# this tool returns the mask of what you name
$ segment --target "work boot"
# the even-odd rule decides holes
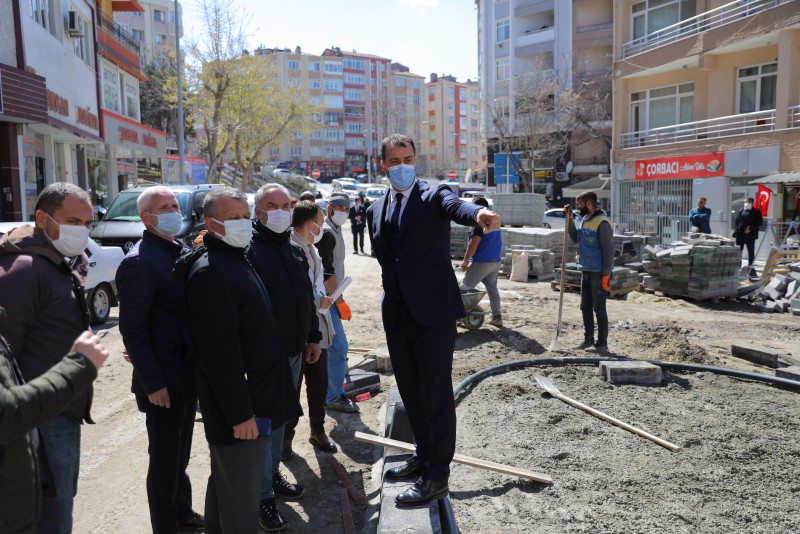
[[[493,315],[490,321],[489,322],[490,325],[498,327],[502,327],[503,325],[502,319],[501,315],[497,314],[499,315]]]
[[[288,522],[278,509],[274,498],[272,499],[263,499],[260,504],[259,519],[259,525],[264,531],[271,532],[286,530],[288,527]]]
[[[280,471],[273,474],[272,483],[272,488],[276,497],[280,497],[286,500],[297,500],[303,497],[304,493],[304,486],[300,484],[293,484],[287,480]]]
[[[326,406],[329,409],[349,413],[356,413],[360,412],[359,406],[357,406],[349,399],[346,396],[342,395],[335,401],[331,403],[327,403]]]
[[[574,349],[577,350],[585,350],[593,346],[594,345],[594,341],[590,339],[589,340],[585,340],[580,344],[575,346]]]

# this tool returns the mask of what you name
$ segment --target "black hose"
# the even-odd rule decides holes
[[[458,534],[459,532],[456,522],[449,495],[444,495],[446,496],[438,500],[438,504],[440,520],[442,522],[443,532],[446,534]]]

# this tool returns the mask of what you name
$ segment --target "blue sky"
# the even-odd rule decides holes
[[[431,73],[455,75],[460,82],[477,79],[477,13],[474,0],[233,0],[234,5],[248,22],[247,27],[252,49],[262,45],[267,47],[294,48],[299,45],[305,53],[320,54],[326,47],[337,46],[344,50],[375,54],[406,65],[413,73],[425,76],[427,80]],[[196,0],[180,0],[184,11],[185,34],[191,35],[198,22]]]

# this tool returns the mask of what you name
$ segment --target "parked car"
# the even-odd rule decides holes
[[[544,212],[542,224],[544,228],[564,228],[566,219],[565,214],[562,207],[558,209],[551,209]]]
[[[472,202],[474,198],[478,197],[482,197],[486,199],[489,205],[489,209],[493,209],[493,205],[492,194],[486,192],[478,191],[465,191],[460,198],[465,201]]]
[[[89,259],[89,269],[84,281],[84,288],[92,325],[100,325],[107,321],[112,307],[118,306],[118,296],[115,278],[116,271],[126,254],[118,247],[114,246],[108,247],[100,245],[90,237],[85,252]],[[21,225],[35,223],[15,222],[2,222],[0,226],[0,236]]]
[[[372,185],[366,189],[366,199],[371,203],[377,201],[389,191],[388,187],[376,185]]]
[[[136,203],[139,196],[148,187],[134,187],[120,192],[106,212],[92,230],[91,237],[104,246],[116,246],[122,248],[126,254],[141,237],[145,228],[140,218]],[[176,238],[191,246],[193,240],[205,227],[202,205],[206,193],[212,189],[222,187],[218,184],[205,184],[201,185],[184,185],[168,186],[174,193],[178,201],[183,219],[183,225]]]
[[[273,177],[276,178],[284,178],[288,177],[292,175],[292,172],[287,168],[278,168],[273,171]]]

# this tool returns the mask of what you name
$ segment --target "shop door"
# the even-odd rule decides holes
[[[757,185],[732,185],[730,189],[730,204],[729,231],[728,235],[732,236],[735,229],[735,223],[738,213],[742,210],[746,198],[751,197],[755,198],[758,190]],[[766,231],[768,219],[764,216],[764,222],[761,227],[759,232],[759,236],[756,241],[755,246],[758,253],[755,261],[766,261],[769,251],[769,246],[775,242],[775,235],[770,231]],[[746,261],[746,250],[743,254],[744,261]]]

